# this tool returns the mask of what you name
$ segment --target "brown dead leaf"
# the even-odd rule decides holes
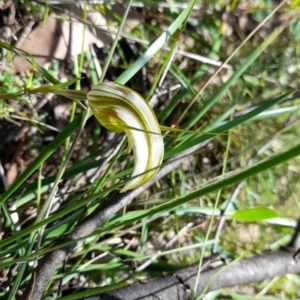
[[[107,17],[112,18],[112,16],[103,17],[100,13],[92,10],[88,12],[87,24],[94,24],[96,35],[94,35],[89,26],[77,20],[82,18],[83,12],[82,8],[77,5],[68,5],[67,9],[70,13],[69,20],[63,21],[59,20],[55,14],[51,14],[47,19],[43,27],[37,26],[26,38],[20,48],[32,54],[37,62],[42,65],[47,62],[62,61],[78,55],[83,51],[88,51],[90,44],[95,44],[100,48],[111,44],[117,29],[109,29],[107,25]],[[26,60],[19,56],[15,56],[13,60],[14,68],[14,73],[28,73],[32,67]],[[131,13],[125,26],[126,31],[130,31],[134,27],[141,22],[141,15],[135,13]],[[124,8],[120,5],[114,7],[114,11],[122,15]]]

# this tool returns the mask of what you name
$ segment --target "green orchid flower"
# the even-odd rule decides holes
[[[143,97],[133,90],[122,85],[112,82],[104,82],[94,87],[87,94],[88,103],[97,120],[107,129],[114,132],[125,132],[128,139],[128,147],[127,151],[133,150],[134,158],[134,168],[130,180],[126,183],[121,192],[136,188],[150,180],[158,171],[162,162],[164,154],[164,145],[159,124],[152,109]]]

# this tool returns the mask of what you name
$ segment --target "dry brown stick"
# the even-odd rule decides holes
[[[35,23],[36,22],[32,20],[28,22],[28,23],[23,30],[17,41],[14,46],[18,48],[20,48],[22,45],[24,41],[31,32],[32,29]]]

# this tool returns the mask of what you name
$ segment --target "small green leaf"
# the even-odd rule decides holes
[[[274,210],[272,210],[266,207],[257,207],[259,208],[255,208],[240,210],[233,214],[232,218],[238,221],[250,222],[261,221],[268,219],[274,218],[279,216],[279,214]]]

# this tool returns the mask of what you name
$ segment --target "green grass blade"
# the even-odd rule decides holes
[[[146,64],[162,47],[177,30],[181,27],[188,17],[191,12],[194,5],[196,1],[194,0],[189,3],[189,4],[181,13],[161,36],[155,41],[152,44],[144,54],[139,58],[128,68],[114,81],[120,84],[124,84]]]
[[[132,224],[133,222],[142,220],[142,219],[173,210],[173,209],[190,201],[219,190],[220,189],[227,187],[258,174],[283,163],[291,159],[300,155],[300,145],[298,145],[285,152],[265,161],[259,163],[245,170],[243,170],[233,175],[226,177],[219,181],[206,186],[186,195],[167,202],[167,203],[162,204],[148,210],[140,213],[138,217],[127,220],[123,222],[127,224]],[[123,226],[126,224],[122,224]]]
[[[213,133],[222,133],[227,131],[237,126],[250,120],[262,112],[266,110],[276,104],[279,103],[284,100],[294,92],[295,91],[292,91],[269,102],[264,104],[259,107],[254,109],[248,113],[242,116],[236,118],[217,128],[213,128],[211,129]],[[182,151],[200,143],[212,137],[210,134],[205,134],[203,135],[195,138],[190,140],[190,139],[176,147],[166,152],[165,157],[166,158],[170,157]],[[205,127],[204,130],[205,132]]]
[[[197,115],[188,122],[183,126],[188,129],[192,126],[211,108],[218,100],[225,91],[246,71],[265,50],[269,46],[273,43],[275,39],[279,37],[284,30],[288,24],[284,25],[286,26],[281,26],[274,30],[270,35],[247,59],[240,67],[231,77],[227,82],[220,87],[216,93],[212,96],[210,100],[206,102]]]

